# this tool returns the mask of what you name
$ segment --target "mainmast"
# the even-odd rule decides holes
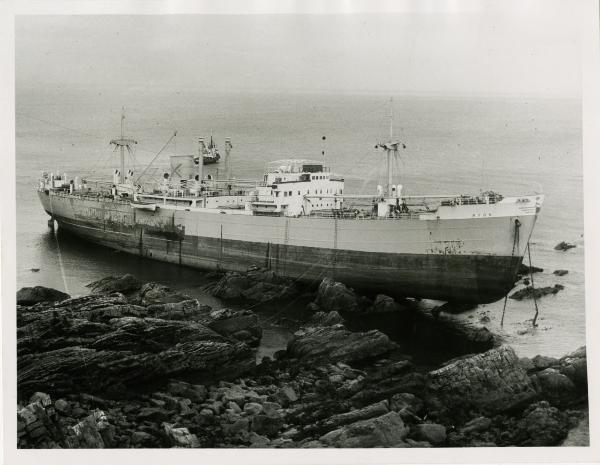
[[[380,142],[374,147],[384,149],[386,153],[386,161],[387,183],[386,193],[388,197],[392,197],[392,154],[397,155],[399,147],[401,143],[398,141],[394,141],[393,134],[393,100],[394,99],[390,98],[390,131],[389,142]],[[402,143],[402,147],[406,148],[405,144]]]
[[[115,145],[115,150],[118,146],[120,150],[120,164],[119,183],[123,184],[125,181],[125,157],[124,152],[126,147],[129,153],[131,153],[131,146],[138,143],[133,139],[125,138],[124,134],[124,130],[125,110],[123,106],[121,117],[121,127],[120,138],[111,140],[109,144]]]

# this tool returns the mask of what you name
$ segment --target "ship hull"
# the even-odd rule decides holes
[[[279,275],[307,282],[320,282],[326,275],[362,291],[383,293],[396,297],[413,297],[463,302],[484,303],[493,302],[505,296],[513,286],[536,215],[512,217],[434,221],[411,220],[393,221],[374,221],[269,217],[219,214],[157,207],[156,212],[132,208],[130,202],[39,192],[40,199],[47,213],[58,222],[59,227],[93,243],[148,258],[203,269],[244,271],[253,266],[269,268]],[[519,234],[514,230],[515,219],[521,224]]]

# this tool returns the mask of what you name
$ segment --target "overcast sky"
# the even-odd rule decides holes
[[[251,15],[229,16],[192,15],[152,16],[19,16],[16,22],[16,89],[79,86],[137,88],[149,87],[201,89],[210,91],[245,90],[272,91],[365,92],[439,94],[525,94],[579,96],[581,83],[581,27],[575,2],[528,2],[526,8],[510,1],[508,8],[451,14],[424,13],[336,15]]]

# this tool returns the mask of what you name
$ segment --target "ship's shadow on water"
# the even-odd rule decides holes
[[[200,286],[207,282],[205,277],[207,273],[196,269],[163,262],[158,262],[151,259],[113,250],[109,248],[86,241],[66,230],[59,227],[55,230],[50,230],[41,236],[42,245],[54,259],[58,257],[67,279],[75,282],[76,288],[95,280],[100,276],[131,274],[142,281],[146,282],[151,281],[160,282],[178,289]]]

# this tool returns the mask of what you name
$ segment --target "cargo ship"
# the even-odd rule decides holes
[[[120,150],[121,168],[114,171],[112,182],[68,179],[67,174],[43,173],[38,188],[39,199],[53,224],[91,242],[139,256],[201,269],[244,271],[254,267],[271,269],[275,274],[304,282],[318,282],[327,276],[361,291],[382,293],[395,297],[411,297],[457,302],[488,303],[501,299],[512,289],[543,201],[543,195],[538,193],[508,197],[489,191],[474,195],[404,195],[402,185],[394,183],[393,160],[405,145],[393,137],[392,120],[390,116],[390,139],[375,146],[386,156],[387,183],[369,196],[346,193],[343,177],[333,173],[322,160],[286,159],[269,163],[262,179],[255,181],[233,179],[230,168],[231,141],[226,140],[225,167],[221,180],[204,175],[202,159],[207,147],[200,139],[198,157],[191,155],[171,156],[169,170],[153,182],[141,181],[146,170],[136,177],[131,169],[125,173],[124,154],[136,141],[123,136],[110,142]]]

